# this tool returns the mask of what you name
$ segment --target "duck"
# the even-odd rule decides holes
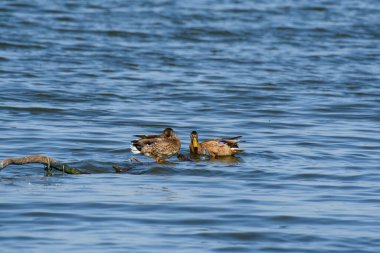
[[[172,128],[165,128],[161,134],[155,135],[135,135],[133,136],[140,138],[131,142],[131,149],[132,153],[137,154],[142,154],[146,156],[154,159],[158,163],[164,163],[166,159],[167,159],[174,155],[179,153],[181,146],[181,142],[180,140]]]
[[[195,130],[190,133],[190,144],[189,146],[191,154],[197,154],[199,155],[204,154],[208,155],[212,158],[231,156],[235,155],[235,154],[243,152],[245,150],[238,148],[238,143],[242,136],[238,136],[229,138],[221,138],[209,139],[202,141],[204,142],[199,143],[198,138],[198,134]]]

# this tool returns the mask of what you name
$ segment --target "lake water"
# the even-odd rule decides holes
[[[165,0],[121,1],[80,0],[52,1],[1,0],[0,9],[0,159],[37,154],[48,155],[92,174],[44,176],[43,165],[10,166],[0,172],[0,252],[340,252],[380,252],[380,6],[378,0],[312,1],[280,0],[269,1],[215,0],[171,1]],[[235,159],[212,161],[179,161],[173,157],[167,164],[155,164],[152,159],[135,155],[140,161],[127,173],[114,173],[111,165],[130,166],[126,160],[133,156],[128,146],[134,134],[160,133],[166,127],[172,127],[182,140],[182,153],[188,153],[189,133],[197,129],[201,139],[242,135],[241,147],[247,151]]]

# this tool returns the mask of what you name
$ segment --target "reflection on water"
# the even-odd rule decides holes
[[[213,158],[207,155],[200,155],[192,153],[187,154],[189,155],[183,155],[180,159],[188,161],[197,162],[203,161],[207,161],[216,163],[235,164],[240,162],[241,158],[237,156],[225,156],[217,157]]]

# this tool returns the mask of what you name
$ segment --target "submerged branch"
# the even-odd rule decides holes
[[[72,167],[66,164],[62,163],[59,162],[52,158],[48,156],[38,155],[34,155],[30,156],[27,156],[19,158],[11,158],[3,160],[0,164],[0,170],[10,165],[21,165],[31,163],[37,163],[45,165],[48,169],[53,168],[60,171],[64,173],[73,174],[87,174],[87,173],[79,171],[79,170]]]

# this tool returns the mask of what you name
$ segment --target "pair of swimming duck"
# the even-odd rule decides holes
[[[180,140],[172,128],[166,128],[161,134],[155,135],[134,135],[140,139],[131,141],[131,149],[134,154],[141,154],[155,159],[157,163],[163,163],[168,158],[179,153],[181,146],[181,142]],[[206,140],[200,143],[198,140],[198,134],[196,131],[192,131],[190,135],[190,144],[189,146],[191,154],[208,155],[212,158],[230,156],[231,156],[244,151],[238,147],[238,143],[241,136],[230,138],[219,138]]]

